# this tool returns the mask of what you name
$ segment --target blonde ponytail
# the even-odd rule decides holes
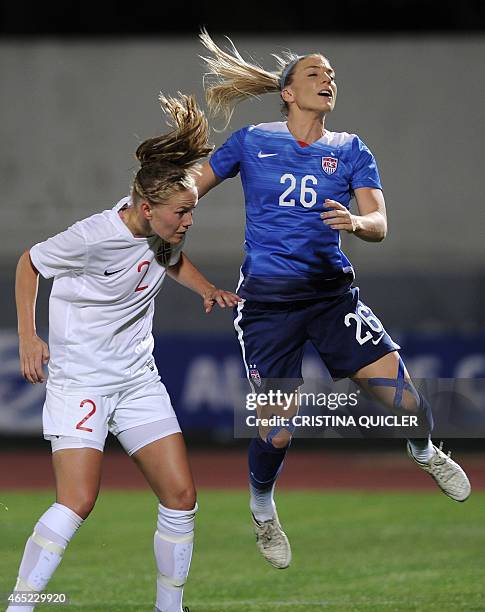
[[[208,122],[203,112],[197,105],[195,98],[180,93],[178,98],[166,97],[160,92],[159,99],[162,108],[169,116],[169,124],[175,128],[167,134],[148,139],[141,143],[136,151],[136,156],[141,165],[135,177],[133,188],[134,194],[155,204],[162,203],[174,189],[188,188],[194,185],[193,173],[199,160],[209,155],[213,147],[208,143],[209,133]]]
[[[200,41],[212,55],[208,57],[201,57],[206,64],[208,71],[204,78],[204,84],[207,102],[210,112],[214,115],[221,115],[225,118],[227,127],[237,104],[244,99],[258,97],[264,94],[279,92],[281,88],[281,78],[288,66],[293,65],[286,75],[285,82],[290,79],[292,70],[300,57],[290,52],[280,56],[273,54],[278,64],[278,69],[274,72],[268,71],[254,63],[250,63],[243,59],[231,39],[227,38],[232,48],[228,52],[216,45],[206,30],[202,29],[199,35]]]
[[[176,128],[167,134],[148,139],[139,146],[135,155],[142,165],[158,161],[167,161],[176,164],[182,168],[188,168],[200,159],[205,157],[211,152],[212,148],[208,143],[208,136],[209,132],[208,123],[203,111],[199,109],[194,96],[189,96],[179,93],[179,98],[166,97],[160,91],[159,100],[162,109],[169,117],[168,123]]]

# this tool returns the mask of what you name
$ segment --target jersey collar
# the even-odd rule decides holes
[[[152,243],[159,237],[155,235],[140,237],[135,237],[120,217],[119,212],[123,207],[132,205],[130,196],[123,198],[111,209],[111,216],[113,221],[117,227],[121,229],[124,234],[133,242],[139,244],[143,242]]]
[[[310,155],[316,152],[318,153],[319,146],[329,146],[333,135],[333,133],[325,129],[325,134],[319,139],[313,143],[306,145],[308,146],[303,147],[299,144],[297,139],[293,135],[290,131],[288,127],[287,122],[283,122],[284,127],[286,132],[291,139],[292,144],[295,150],[299,153],[303,155]]]

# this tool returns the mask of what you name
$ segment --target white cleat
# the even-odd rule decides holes
[[[444,493],[455,501],[463,502],[471,495],[471,486],[467,476],[462,468],[456,462],[451,459],[450,452],[446,455],[442,450],[443,443],[441,442],[439,448],[433,445],[435,453],[427,463],[418,461],[413,454],[409,442],[407,442],[407,453],[415,462],[420,467],[425,471],[430,474],[440,488]]]
[[[291,559],[291,548],[287,537],[283,530],[279,521],[277,513],[272,519],[260,522],[252,514],[252,519],[255,533],[257,546],[262,555],[270,564],[279,569],[285,569],[290,565]]]

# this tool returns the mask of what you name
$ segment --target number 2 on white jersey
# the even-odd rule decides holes
[[[150,265],[150,261],[144,261],[139,263],[137,268],[138,272],[142,272],[143,269],[146,265],[146,268],[136,288],[135,287],[135,292],[142,291],[149,287],[147,286],[149,285],[143,285],[141,284],[143,281],[148,271]]]
[[[310,208],[314,206],[317,201],[317,193],[312,187],[308,186],[308,182],[314,185],[318,185],[318,181],[316,177],[312,175],[306,175],[301,179],[300,192],[300,203],[306,208]],[[289,181],[289,186],[280,196],[278,205],[288,207],[295,206],[296,201],[295,198],[286,199],[297,187],[297,178],[292,174],[288,173],[281,176],[280,183],[284,184]]]

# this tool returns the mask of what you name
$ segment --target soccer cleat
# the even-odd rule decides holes
[[[287,537],[283,530],[279,521],[277,513],[272,519],[259,522],[252,513],[252,519],[258,548],[265,559],[276,568],[281,569],[285,569],[290,565],[291,559],[291,548]]]
[[[433,445],[435,453],[427,463],[418,461],[413,454],[408,441],[407,446],[408,455],[414,460],[417,465],[430,474],[437,484],[445,494],[456,501],[463,502],[471,495],[471,486],[467,476],[461,467],[451,459],[451,452],[445,454],[442,450],[443,443],[441,442],[439,448]]]

